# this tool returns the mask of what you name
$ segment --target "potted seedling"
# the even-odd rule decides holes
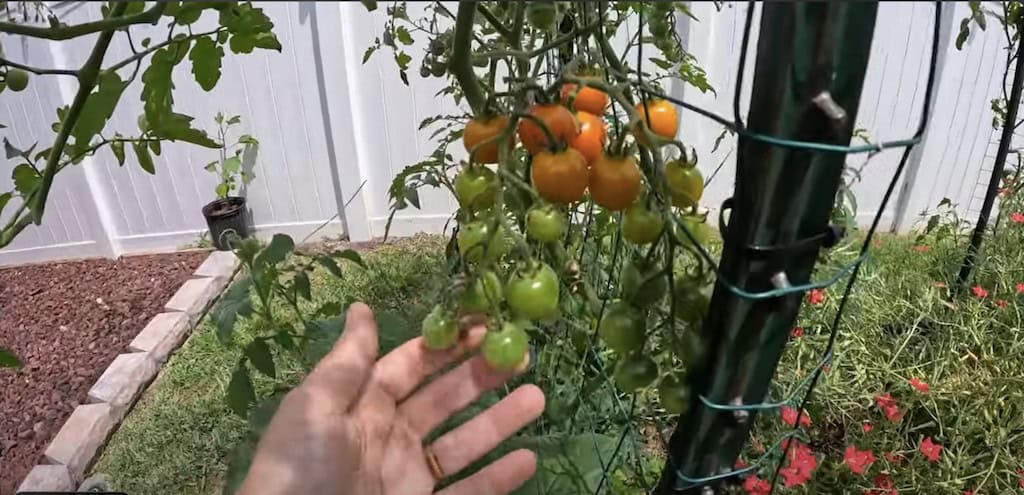
[[[202,212],[206,220],[213,245],[219,250],[230,250],[235,239],[248,237],[249,231],[246,210],[246,200],[244,196],[234,194],[255,177],[250,169],[258,150],[259,142],[249,134],[243,134],[233,143],[229,143],[228,136],[230,128],[240,123],[240,115],[227,118],[220,111],[214,118],[218,128],[220,146],[220,158],[211,162],[205,166],[205,170],[217,174],[218,182],[215,191],[218,198],[203,207]]]

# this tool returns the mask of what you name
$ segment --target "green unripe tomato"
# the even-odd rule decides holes
[[[657,378],[658,374],[657,364],[650,357],[640,354],[634,354],[625,357],[617,364],[614,373],[614,380],[619,389],[625,392],[633,392],[650,384]]]
[[[557,275],[551,267],[545,263],[536,263],[531,266],[514,274],[506,286],[506,296],[508,304],[514,315],[524,318],[535,320],[551,319],[557,316],[559,312],[559,281]]]
[[[621,273],[620,278],[622,298],[635,306],[642,308],[651,306],[659,302],[666,294],[668,285],[667,277],[661,271],[661,267],[642,258],[638,258],[632,262],[626,264]]]
[[[423,338],[424,345],[428,348],[434,350],[442,350],[450,348],[458,341],[459,333],[458,323],[454,315],[447,311],[440,305],[436,305],[424,319],[422,323],[421,331]]]
[[[493,206],[498,186],[496,174],[489,168],[483,165],[471,166],[466,165],[456,178],[454,185],[456,196],[460,204],[471,211],[483,211]]]
[[[644,317],[635,308],[624,302],[618,301],[613,303],[605,310],[598,327],[599,335],[610,348],[620,354],[628,354],[642,348],[646,338]]]
[[[674,296],[675,302],[675,317],[695,327],[702,323],[703,319],[707,312],[710,300],[701,287],[691,279],[682,277],[676,279]]]
[[[664,227],[664,221],[660,213],[652,211],[642,205],[638,204],[627,210],[623,217],[622,226],[622,232],[624,237],[632,243],[641,245],[650,243],[657,239]]]
[[[659,400],[662,407],[668,412],[672,414],[681,414],[686,408],[689,398],[689,390],[680,377],[674,374],[663,377],[658,386]]]
[[[457,239],[459,250],[464,259],[470,262],[477,262],[483,260],[493,261],[498,259],[508,252],[511,246],[508,238],[499,224],[493,228],[491,222],[482,220],[467,223],[461,226]]]
[[[530,209],[527,214],[527,235],[531,238],[541,242],[557,242],[562,240],[565,234],[566,228],[566,224],[564,214],[555,207],[550,205],[539,207],[535,207]]]
[[[477,278],[473,280],[462,294],[460,300],[460,308],[463,313],[489,313],[493,307],[501,302],[503,298],[503,288],[501,282],[496,274],[492,271],[488,270],[479,274]]]
[[[539,30],[545,30],[549,31],[554,29],[557,16],[557,10],[553,1],[531,1],[526,8],[526,15],[528,23],[533,27]]]
[[[508,321],[503,324],[499,330],[489,329],[482,344],[482,353],[485,360],[492,369],[499,371],[506,372],[514,370],[523,363],[529,350],[529,337],[521,325],[514,322]]]
[[[13,68],[8,68],[6,75],[6,83],[8,88],[15,92],[19,92],[26,89],[29,81],[29,73],[21,69]]]

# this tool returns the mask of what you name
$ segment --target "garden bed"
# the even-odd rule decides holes
[[[166,302],[207,256],[205,251],[131,257],[118,260],[101,259],[33,265],[0,270],[0,342],[15,352],[25,365],[21,370],[4,369],[0,372],[0,449],[0,494],[12,493],[25,475],[40,459],[42,452],[75,407],[86,400],[87,391],[110,363],[131,341],[154,315],[162,311]]]

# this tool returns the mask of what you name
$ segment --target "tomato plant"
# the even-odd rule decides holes
[[[570,111],[560,104],[538,104],[531,108],[529,114],[531,118],[524,118],[519,125],[519,136],[524,146],[532,155],[544,150],[553,148],[569,142],[579,133],[579,123]]]
[[[636,110],[639,115],[641,126],[647,127],[656,135],[664,139],[674,139],[677,133],[679,124],[679,116],[678,112],[673,104],[665,100],[658,99],[645,102],[636,103]],[[638,140],[643,143],[647,143],[647,138],[645,133],[638,129],[636,133]]]
[[[509,281],[506,290],[508,304],[514,315],[535,320],[549,319],[557,316],[560,290],[558,276],[550,266],[543,262],[516,272]]]
[[[667,278],[662,267],[651,261],[644,258],[637,258],[631,262],[627,263],[622,270],[620,277],[623,299],[639,307],[645,307],[659,303],[666,293],[668,288]]]
[[[574,108],[579,111],[598,116],[604,115],[605,110],[609,103],[609,98],[607,94],[600,90],[592,87],[585,86],[580,89],[579,85],[570,83],[562,86],[561,91],[561,100],[564,105],[570,108]]]
[[[624,357],[616,366],[614,374],[614,379],[619,388],[626,392],[632,392],[651,384],[658,376],[658,368],[657,364],[651,357],[642,354],[636,353]]]
[[[679,160],[672,160],[666,164],[665,176],[672,199],[673,205],[684,208],[695,206],[702,197],[704,188],[704,179],[694,164]]]
[[[466,125],[463,135],[463,141],[465,149],[470,155],[472,162],[484,164],[498,163],[499,144],[496,139],[507,130],[509,120],[507,116],[493,115],[473,119]],[[515,138],[510,132],[508,136],[509,141]]]
[[[461,205],[471,211],[486,210],[493,205],[498,185],[495,172],[484,166],[467,165],[455,179],[454,188],[457,199]]]
[[[622,234],[625,239],[636,244],[648,244],[655,241],[661,234],[664,228],[664,221],[661,215],[657,212],[652,211],[643,204],[637,204],[627,210],[623,216],[622,225]]]
[[[602,118],[597,115],[582,111],[576,112],[576,117],[580,124],[579,129],[579,133],[569,141],[569,146],[578,151],[583,155],[587,163],[591,164],[600,158],[604,150],[607,139],[607,134],[606,125]]]
[[[482,347],[482,353],[486,361],[492,368],[503,371],[510,371],[522,365],[528,357],[529,345],[529,337],[521,324],[514,322],[506,322],[497,330],[492,329],[486,335]]]
[[[502,284],[497,274],[489,269],[479,274],[472,281],[464,290],[460,299],[460,310],[464,313],[487,313],[491,312],[493,308],[499,306],[504,297]]]
[[[646,339],[644,318],[640,312],[629,304],[619,301],[611,304],[606,310],[599,324],[598,329],[600,336],[611,349],[619,353],[624,354],[639,350],[643,345]]]
[[[459,332],[458,323],[453,313],[448,311],[440,305],[436,305],[424,319],[422,323],[422,334],[424,345],[428,348],[434,350],[441,350],[450,348],[455,344],[459,336]]]
[[[463,257],[470,261],[478,261],[483,260],[494,261],[508,252],[509,246],[509,241],[501,225],[495,226],[484,220],[480,220],[462,225],[457,241],[459,250]]]

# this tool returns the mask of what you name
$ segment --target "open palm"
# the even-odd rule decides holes
[[[444,421],[511,377],[491,370],[479,355],[471,358],[421,387],[425,379],[459,360],[481,344],[484,328],[473,328],[452,350],[441,352],[428,351],[417,337],[378,359],[377,327],[370,308],[357,302],[349,308],[345,331],[333,349],[301,384],[285,397],[262,439],[241,492],[246,495],[315,493],[319,494],[414,495],[434,493],[437,472],[453,476],[540,415],[544,407],[544,394],[534,385],[521,386],[492,407],[434,441],[427,449],[423,445],[424,439]],[[536,468],[536,457],[530,450],[518,450],[508,454],[478,472],[437,492],[446,495],[506,494],[531,478]]]

